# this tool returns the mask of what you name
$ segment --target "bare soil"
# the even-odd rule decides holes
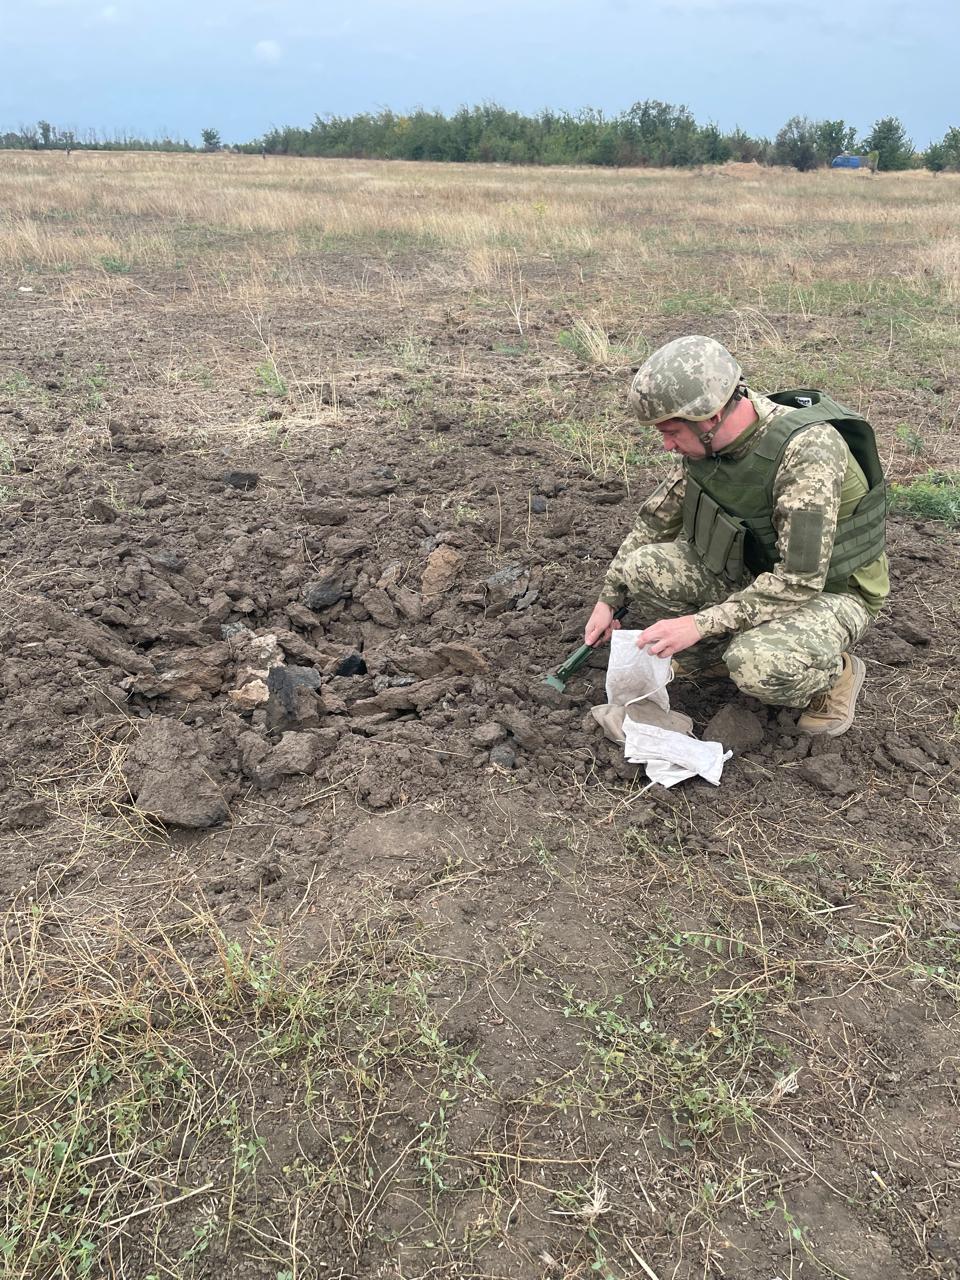
[[[251,984],[233,1006],[212,1001],[182,1043],[197,1079],[218,1077],[249,1120],[250,1168],[202,1120],[175,1160],[177,1176],[93,1217],[114,1224],[82,1274],[393,1277],[723,1276],[729,1278],[953,1276],[960,1251],[957,1126],[958,794],[957,537],[933,522],[891,521],[894,598],[860,648],[869,673],[854,730],[836,742],[797,738],[793,716],[753,704],[764,739],[728,764],[722,784],[648,790],[586,716],[603,694],[601,658],[557,696],[540,679],[576,645],[602,575],[653,472],[599,472],[497,410],[497,396],[538,391],[553,422],[623,393],[626,371],[544,370],[506,322],[431,305],[416,320],[433,373],[376,363],[375,353],[409,332],[410,317],[289,303],[272,311],[272,330],[298,358],[332,343],[375,357],[364,370],[310,386],[318,413],[257,386],[248,338],[224,309],[176,299],[166,283],[137,278],[166,302],[123,290],[94,317],[63,309],[51,294],[7,303],[3,359],[44,394],[4,392],[0,425],[12,453],[0,523],[1,890],[21,928],[4,952],[17,965],[31,912],[41,912],[45,946],[81,945],[160,1029],[164,1013],[149,976],[183,961],[199,974],[236,946]],[[267,937],[289,974],[325,971],[334,996],[301,1017],[259,998],[253,972]],[[158,384],[170,352],[205,351],[212,335],[234,356],[207,385]],[[737,692],[720,681],[673,686],[699,731]],[[283,662],[288,670],[254,703],[246,675]],[[30,1022],[12,1019],[7,1052],[39,1051]],[[165,1093],[155,1131],[167,1141],[184,1119]],[[336,1064],[316,1045],[339,1017]],[[62,1263],[37,1255],[31,1274],[69,1274]],[[34,1015],[52,1018],[69,982]],[[236,430],[207,429],[211,407]],[[95,368],[108,385],[80,393]],[[558,311],[539,338],[568,323]],[[274,1049],[255,1056],[266,1026]]]

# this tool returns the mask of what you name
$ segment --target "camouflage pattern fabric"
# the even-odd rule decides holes
[[[642,423],[651,426],[677,416],[692,421],[703,421],[717,413],[726,405],[741,379],[741,368],[734,358],[717,340],[701,335],[690,335],[670,342],[653,353],[637,372],[632,382],[628,402]]]
[[[866,632],[871,616],[855,596],[848,594],[819,594],[783,617],[757,625],[737,636],[709,637],[679,655],[684,670],[691,673],[724,661],[739,690],[768,704],[802,708],[832,686],[842,671],[842,654]],[[630,625],[646,626],[665,617],[683,617],[723,600],[730,587],[723,578],[706,570],[690,543],[682,541],[642,546],[631,555],[629,565]]]
[[[733,591],[725,581],[721,594],[705,593],[696,616],[703,637],[718,637],[783,620],[821,596],[828,573],[849,453],[839,433],[830,424],[810,427],[788,442],[774,484],[774,520],[780,547],[789,548],[798,525],[808,536],[811,514],[816,512],[820,555],[803,561],[803,572],[788,569],[785,559]],[[634,596],[645,571],[637,568],[637,554],[649,545],[666,543],[680,536],[685,483],[683,466],[676,466],[640,508],[636,524],[615,556],[606,575],[599,598],[616,610]],[[790,410],[752,392],[747,392],[760,421],[754,429],[719,452],[718,456],[737,456],[759,443],[770,420]],[[867,598],[872,613],[880,606],[872,592]],[[865,573],[873,586],[876,566],[866,566]],[[864,600],[851,592],[851,597],[862,609]]]

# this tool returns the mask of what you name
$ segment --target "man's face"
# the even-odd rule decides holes
[[[657,425],[664,450],[678,453],[687,458],[700,459],[707,456],[707,452],[697,432],[689,423],[682,419],[670,419]],[[705,428],[712,424],[706,423]]]

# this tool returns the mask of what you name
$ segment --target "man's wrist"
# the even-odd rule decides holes
[[[611,608],[614,612],[626,603],[626,593],[624,588],[620,587],[610,587],[605,584],[598,597],[598,602],[606,605]]]
[[[718,611],[713,608],[708,608],[693,615],[693,619],[702,639],[720,636],[729,632],[730,628],[718,615]]]

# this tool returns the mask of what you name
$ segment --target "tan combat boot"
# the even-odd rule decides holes
[[[828,690],[814,698],[798,719],[797,728],[801,734],[835,736],[843,735],[851,726],[854,719],[857,699],[865,677],[866,669],[862,660],[847,653],[842,653],[843,669],[835,684]]]

